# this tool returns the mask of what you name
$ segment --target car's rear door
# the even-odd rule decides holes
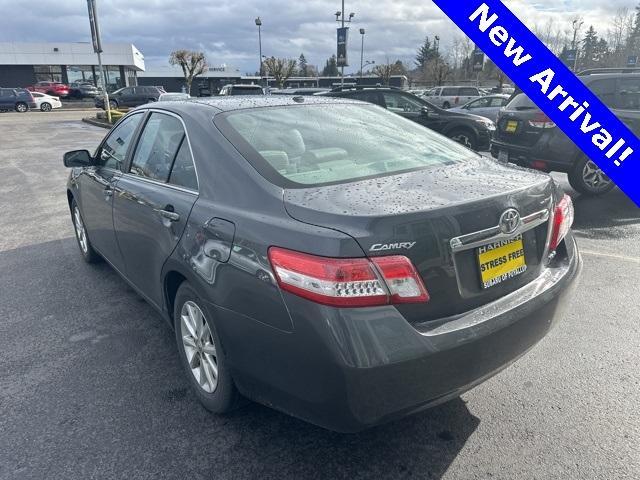
[[[99,147],[95,156],[96,166],[85,168],[82,175],[78,178],[79,200],[84,222],[93,246],[111,263],[120,271],[124,271],[122,258],[116,239],[113,227],[112,211],[114,190],[121,173],[137,129],[141,123],[143,116],[142,112],[131,115],[124,119],[112,130]]]
[[[127,170],[119,181],[114,201],[114,227],[124,260],[128,279],[152,302],[160,307],[162,300],[162,291],[160,279],[162,266],[175,248],[182,234],[192,207],[198,196],[197,178],[190,147],[183,122],[178,116],[167,112],[153,110],[148,114]]]

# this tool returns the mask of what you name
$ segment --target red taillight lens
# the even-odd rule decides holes
[[[430,297],[414,266],[408,258],[404,256],[387,256],[385,257],[374,257],[371,260],[376,266],[381,274],[389,290],[391,297],[391,303],[404,303],[425,302],[429,301]]]
[[[408,258],[402,256],[376,257],[371,261],[365,258],[346,259],[321,257],[272,246],[269,250],[269,258],[279,285],[282,289],[316,302],[328,305],[343,307],[355,307],[381,305],[393,303],[426,302],[429,297],[422,281]]]
[[[566,235],[573,224],[574,216],[574,210],[571,198],[566,193],[560,201],[559,201],[554,210],[551,238],[549,247],[550,251],[555,251],[560,243]]]
[[[554,122],[552,122],[550,118],[542,112],[538,112],[533,119],[528,122],[530,126],[537,128],[545,129],[549,128],[553,128],[556,126]]]

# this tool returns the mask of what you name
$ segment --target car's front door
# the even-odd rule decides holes
[[[175,248],[182,234],[192,207],[198,195],[198,189],[195,169],[189,144],[182,121],[174,115],[153,110],[148,116],[132,156],[128,170],[118,182],[114,203],[114,227],[126,266],[126,276],[150,301],[159,307],[162,303],[161,269]]]
[[[6,110],[13,109],[15,105],[15,98],[13,90],[9,89],[2,88],[0,91],[0,110]]]
[[[125,160],[135,133],[143,117],[141,113],[128,116],[112,130],[97,150],[95,157],[96,166],[85,168],[78,181],[80,193],[79,198],[84,222],[92,245],[111,263],[119,270],[123,271],[122,259],[113,228],[112,210],[114,189],[122,171]]]
[[[134,106],[134,87],[127,87],[122,89],[119,93],[117,101],[120,106]]]

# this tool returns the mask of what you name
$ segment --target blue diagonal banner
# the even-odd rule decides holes
[[[640,207],[640,141],[621,120],[617,117],[499,0],[434,0],[441,10],[508,76],[512,79],[533,102],[592,160]]]

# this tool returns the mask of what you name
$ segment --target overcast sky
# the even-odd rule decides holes
[[[297,58],[303,52],[310,64],[322,67],[325,61],[335,50],[335,24],[333,13],[340,8],[340,0],[98,0],[100,23],[104,42],[131,42],[143,52],[148,67],[165,65],[170,51],[179,47],[205,51],[209,64],[215,66],[223,64],[238,67],[242,73],[257,71],[258,66],[258,40],[254,17],[261,16],[263,23],[263,55]],[[359,65],[360,41],[359,28],[365,28],[365,59],[380,62],[399,59],[412,63],[417,48],[425,36],[440,35],[443,48],[450,44],[454,36],[462,34],[430,0],[347,0],[345,9],[357,13],[351,27],[350,62],[354,71]],[[90,41],[90,34],[87,16],[86,0],[0,0],[0,10],[4,16],[0,30],[0,41]],[[605,33],[607,21],[619,7],[633,8],[636,3],[626,0],[513,0],[504,2],[531,28],[551,17],[570,28],[571,19],[577,15],[584,17],[587,26],[592,22],[600,33]]]

